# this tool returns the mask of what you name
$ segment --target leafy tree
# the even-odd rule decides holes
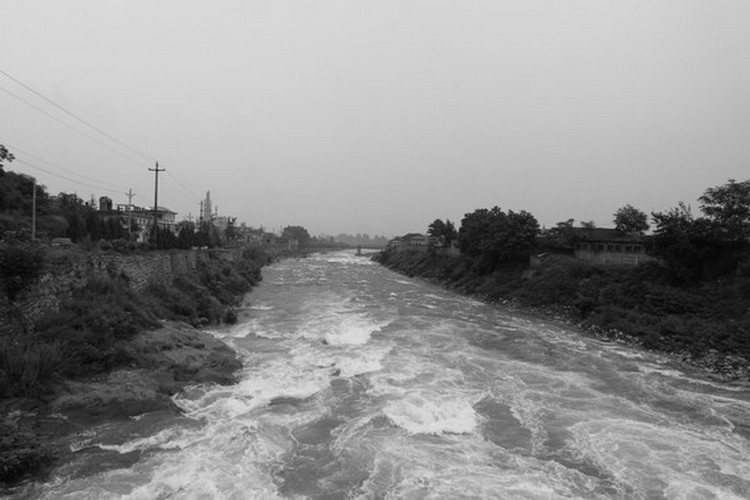
[[[197,246],[195,234],[195,224],[190,221],[183,221],[178,224],[178,232],[176,246],[182,249],[189,249],[195,246]]]
[[[428,235],[437,238],[442,238],[446,245],[450,245],[453,240],[457,238],[457,231],[453,223],[447,218],[445,222],[440,219],[435,219],[428,227]]]
[[[166,228],[158,227],[157,225],[157,249],[168,249],[175,248],[177,245],[178,238],[173,232]]]
[[[538,241],[538,246],[542,249],[548,249],[560,251],[572,251],[574,247],[576,237],[574,224],[575,220],[571,218],[566,221],[557,223],[555,227],[542,231],[542,236]]]
[[[0,144],[0,176],[4,175],[4,169],[3,171],[4,162],[12,162],[15,158],[13,154],[8,151],[4,145]]]
[[[613,221],[616,229],[629,234],[642,234],[649,228],[648,219],[648,215],[644,212],[635,208],[629,204],[622,207],[615,212]]]
[[[97,211],[90,206],[84,206],[85,222],[85,234],[89,235],[92,241],[97,241],[103,238],[103,234],[102,221]]]
[[[19,293],[35,282],[42,273],[44,260],[44,255],[40,247],[26,243],[13,242],[0,245],[0,283],[10,301],[15,300]]]
[[[490,209],[480,209],[468,214],[463,218],[459,232],[459,247],[463,253],[478,259],[480,267],[493,269],[498,263],[523,260],[527,258],[530,247],[534,239],[539,232],[539,225],[533,215],[525,211],[516,213],[509,210],[507,214],[497,206]]]
[[[11,171],[7,171],[0,179],[0,211],[17,215],[31,215],[33,200],[34,184],[34,179],[27,175],[18,173]],[[37,214],[46,214],[48,211],[49,197],[43,185],[36,185],[37,203]]]
[[[60,193],[52,200],[56,211],[65,218],[68,224],[66,235],[74,242],[79,242],[86,234],[86,222],[85,218],[86,212],[84,202],[76,194]]]
[[[705,264],[709,261],[716,258],[721,252],[721,247],[718,235],[719,228],[714,222],[706,218],[694,218],[689,206],[681,201],[678,206],[666,212],[651,213],[655,225],[652,254],[664,261],[674,277],[683,281],[694,281],[703,277]]]
[[[289,240],[296,239],[299,243],[300,247],[303,247],[307,245],[310,239],[310,236],[308,232],[304,227],[300,226],[288,226],[283,229],[282,233],[282,237]]]
[[[731,178],[727,184],[707,189],[699,199],[701,203],[701,209],[705,215],[720,226],[726,238],[731,241],[739,242],[744,241],[750,236],[750,179],[740,183]]]

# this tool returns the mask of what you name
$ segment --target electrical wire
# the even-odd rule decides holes
[[[168,170],[165,170],[166,173],[188,197],[191,201],[195,199],[200,199],[200,197],[195,194],[191,191],[174,175]]]
[[[85,126],[123,148],[149,161],[156,161],[152,156],[132,147],[60,105],[30,86],[2,69],[0,69],[0,73],[6,77]],[[131,155],[112,146],[64,121],[38,106],[19,96],[6,88],[0,87],[0,89],[25,104],[35,109],[50,118],[117,154],[135,163],[142,165],[143,161],[136,158]],[[19,162],[54,176],[83,185],[110,192],[120,192],[87,183],[81,182],[49,171],[27,161],[19,160]],[[26,155],[51,166],[97,182],[102,182],[75,172],[16,148],[12,148]],[[193,193],[174,175],[170,171],[165,171],[169,176],[189,199],[193,200],[200,197]],[[114,184],[103,182],[106,184]]]
[[[115,138],[98,127],[83,119],[73,113],[42,94],[36,90],[0,68],[0,73],[15,82],[42,99],[76,120],[94,130],[106,138],[149,161],[156,161],[151,154],[149,155],[142,152]]]
[[[36,169],[41,171],[49,175],[72,182],[76,184],[92,188],[103,191],[114,193],[120,193],[120,191],[113,190],[74,179],[52,172],[39,166],[24,160],[16,158],[14,161]]]
[[[8,90],[0,86],[0,90],[10,95],[16,99],[33,108],[59,123],[91,140],[123,157],[141,166],[143,165],[144,161],[135,158],[121,151],[114,148],[100,140],[76,128],[57,117],[56,117],[45,110],[28,101]]]
[[[119,185],[115,184],[88,176],[49,161],[20,149],[6,142],[5,141],[5,145],[11,148],[14,152],[18,152],[22,153],[22,155],[30,157],[49,166],[68,172],[82,178],[87,179],[94,182],[105,185],[109,185],[113,187],[119,187]]]

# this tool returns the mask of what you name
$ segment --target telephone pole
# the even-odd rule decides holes
[[[131,216],[132,198],[136,194],[132,192],[132,188],[126,193],[125,193],[127,197],[128,195],[127,217],[128,230],[129,240],[132,235],[131,232],[132,225],[131,224]]]
[[[34,241],[36,240],[36,216],[37,208],[36,210],[37,200],[37,188],[36,179],[34,176],[33,181],[33,186],[32,209],[32,227],[31,240]]]
[[[154,212],[154,222],[153,231],[154,239],[154,243],[158,248],[158,176],[159,172],[165,171],[165,169],[160,169],[157,161],[153,169],[149,168],[149,171],[153,171],[155,174],[155,179]]]

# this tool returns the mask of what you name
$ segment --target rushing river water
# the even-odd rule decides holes
[[[236,327],[217,332],[245,361],[240,383],[229,387],[197,387],[176,398],[186,417],[154,418],[113,443],[97,445],[111,453],[138,457],[131,466],[59,477],[33,491],[42,498],[389,498],[393,499],[524,498],[750,498],[750,392],[745,388],[718,383],[676,369],[658,356],[586,338],[561,325],[514,314],[399,275],[353,253],[336,253],[280,262],[264,269],[264,283],[252,293]]]

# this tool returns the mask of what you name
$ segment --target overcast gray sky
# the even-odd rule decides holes
[[[394,235],[423,230],[436,217],[460,221],[465,213],[484,207],[531,211],[546,227],[570,218],[610,225],[614,210],[629,203],[645,211],[668,209],[681,200],[692,204],[707,187],[750,177],[750,2],[743,0],[589,0],[257,1],[21,0],[3,2],[0,35],[0,69],[138,152],[134,153],[88,129],[98,143],[78,133],[87,127],[0,73],[0,143],[10,146],[19,160],[9,168],[34,174],[54,193],[75,191],[83,198],[105,194],[124,204],[128,187],[136,191],[138,205],[153,204],[152,158],[168,171],[160,176],[160,202],[183,215],[197,214],[199,201],[209,189],[221,215],[231,215],[253,226],[305,225],[312,234],[348,232]],[[75,182],[40,171],[29,163]]]

